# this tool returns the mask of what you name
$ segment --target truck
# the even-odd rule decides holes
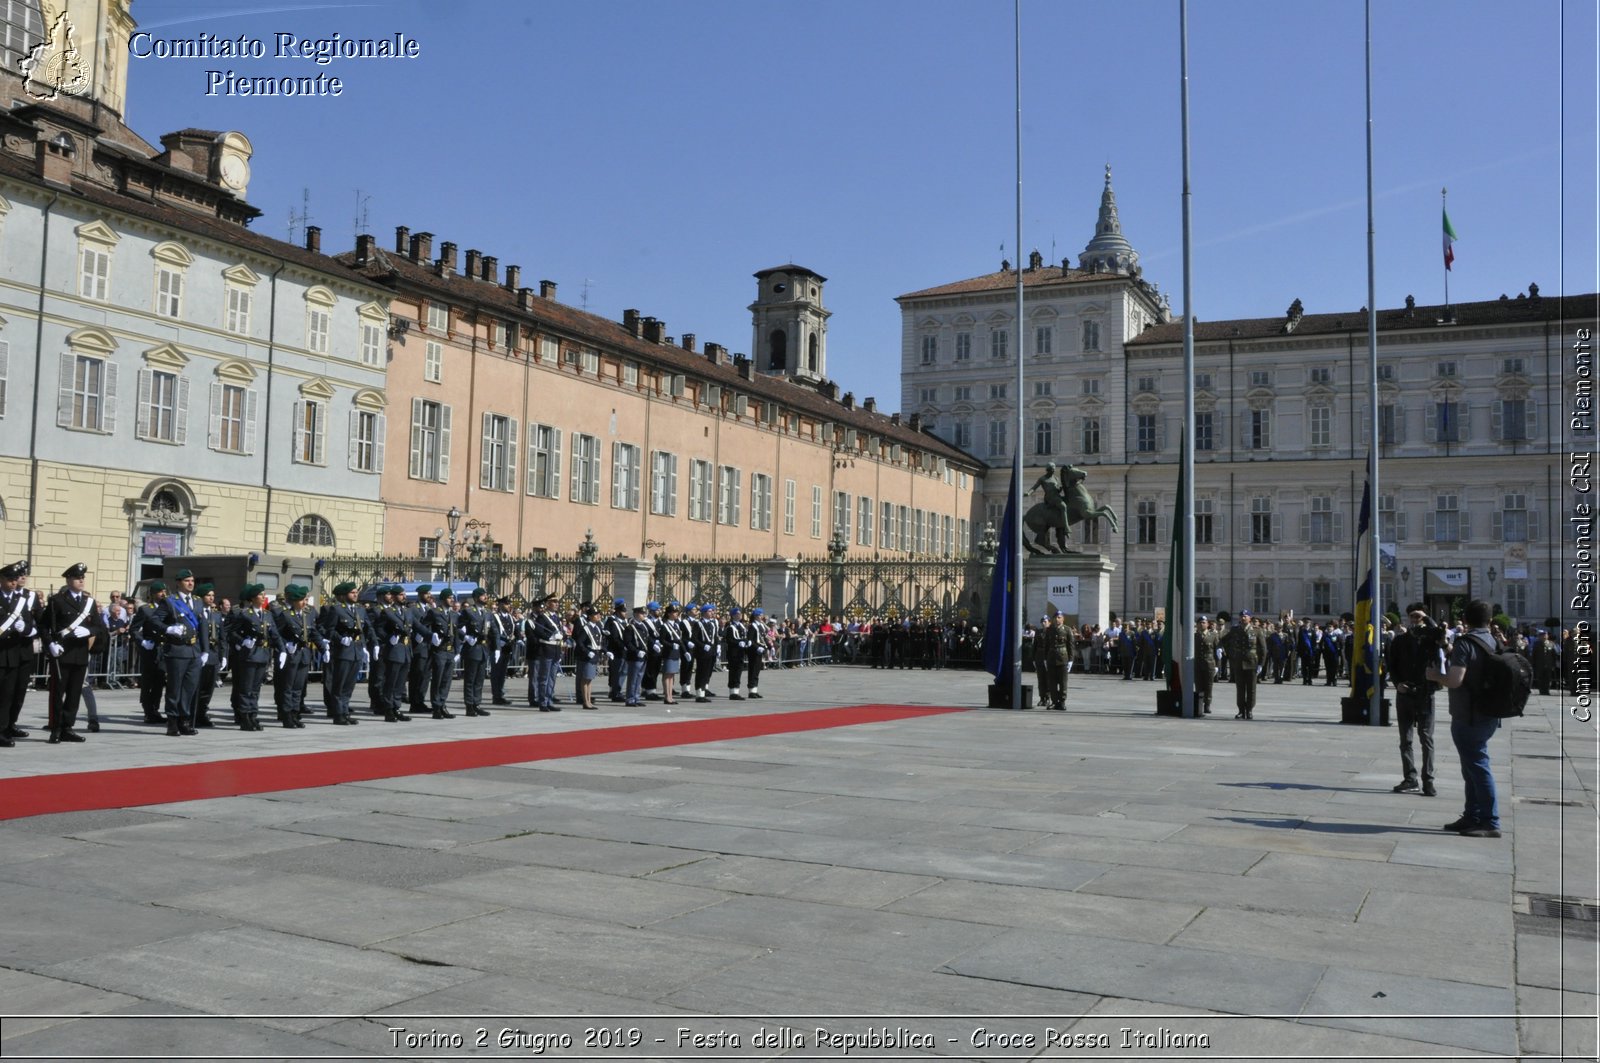
[[[237,601],[244,584],[255,582],[264,585],[267,600],[278,598],[284,587],[292,583],[311,588],[317,598],[314,559],[252,552],[248,553],[169,556],[163,559],[162,578],[169,590],[176,586],[176,573],[185,569],[192,571],[197,585],[210,583],[214,585],[218,602],[226,598]],[[135,588],[135,597],[142,602],[148,600],[149,580],[142,580]]]

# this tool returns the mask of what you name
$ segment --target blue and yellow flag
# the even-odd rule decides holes
[[[1370,528],[1372,517],[1370,479],[1364,488],[1359,524],[1358,541],[1357,582],[1354,631],[1355,645],[1351,660],[1351,693],[1354,698],[1370,703],[1377,674],[1377,613],[1374,587]]]

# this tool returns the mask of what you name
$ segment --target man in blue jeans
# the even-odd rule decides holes
[[[1469,630],[1456,639],[1448,657],[1447,670],[1442,673],[1434,666],[1427,670],[1426,679],[1440,683],[1448,689],[1452,739],[1458,752],[1464,784],[1465,801],[1462,817],[1442,828],[1470,837],[1501,838],[1494,780],[1491,773],[1488,742],[1500,725],[1499,718],[1473,712],[1471,705],[1472,689],[1476,687],[1484,655],[1498,652],[1498,645],[1489,628],[1492,614],[1491,605],[1476,599],[1468,604],[1463,618]]]

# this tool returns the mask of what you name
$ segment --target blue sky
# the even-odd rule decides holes
[[[256,147],[249,200],[265,212],[255,227],[281,238],[305,188],[327,251],[352,246],[358,188],[381,245],[400,223],[523,266],[524,284],[553,279],[563,300],[613,318],[629,307],[737,351],[749,350],[754,271],[793,260],[828,277],[829,373],[847,389],[898,408],[899,294],[996,270],[1003,254],[1015,262],[1013,6],[1004,0],[811,0],[803,4],[724,0],[303,4],[222,0],[134,0],[139,27],[162,39],[245,35],[265,41],[268,59],[133,59],[127,120],[149,139],[185,126],[242,130]],[[1514,296],[1535,281],[1546,294],[1596,291],[1596,5],[1590,0],[1377,0],[1373,2],[1377,303],[1442,302],[1441,186],[1459,239],[1449,290],[1453,301]],[[1364,27],[1359,1],[1191,0],[1189,22],[1195,316],[1202,320],[1279,315],[1298,297],[1310,313],[1354,310],[1366,303]],[[1023,0],[1023,247],[1055,261],[1078,254],[1092,234],[1105,165],[1110,162],[1124,229],[1152,279],[1182,312],[1178,2]],[[275,35],[412,36],[421,45],[418,59],[311,61],[270,58]],[[340,98],[207,97],[208,68],[254,76],[327,73],[345,82]]]

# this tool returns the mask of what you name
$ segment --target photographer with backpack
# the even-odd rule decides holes
[[[1531,667],[1518,653],[1502,653],[1490,628],[1492,612],[1489,603],[1477,599],[1468,604],[1463,616],[1468,630],[1455,640],[1448,657],[1447,670],[1441,673],[1436,666],[1428,669],[1425,677],[1448,688],[1452,739],[1458,753],[1464,784],[1465,802],[1462,817],[1443,827],[1467,837],[1497,838],[1501,836],[1494,779],[1491,772],[1488,744],[1503,718],[1521,715],[1531,684]]]

